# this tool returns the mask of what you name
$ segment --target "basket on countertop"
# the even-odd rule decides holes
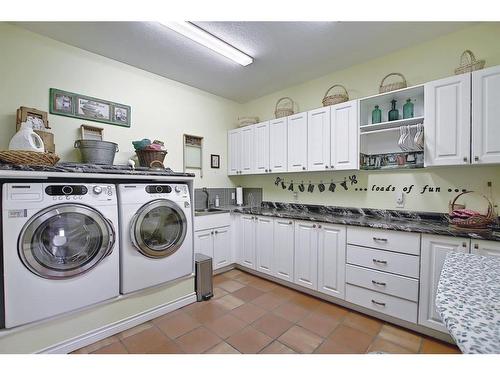
[[[238,120],[238,126],[241,127],[242,127],[255,124],[259,122],[259,117],[254,117],[249,116],[245,117],[239,117]]]
[[[345,87],[344,86],[339,84],[334,84],[336,85],[331,86],[326,92],[322,101],[323,105],[324,106],[328,106],[345,102],[349,100],[349,96],[347,91]],[[341,93],[331,94],[329,95],[330,91],[336,87],[341,89],[344,91]]]
[[[382,80],[379,87],[379,93],[384,93],[404,88],[408,87],[407,86],[407,82],[404,76],[400,73],[391,73],[387,75],[382,79]],[[402,80],[403,81],[393,82],[395,83],[384,84],[385,80],[391,76],[399,76]]]
[[[166,156],[168,152],[163,150],[152,150],[145,149],[141,150],[135,150],[141,167],[154,168],[165,168],[163,163]]]
[[[482,214],[466,217],[464,218],[455,216],[453,212],[454,212],[457,207],[463,208],[465,206],[456,204],[458,198],[466,194],[475,193],[472,191],[466,191],[457,195],[449,205],[449,214],[450,218],[449,220],[452,225],[459,228],[472,229],[486,229],[488,225],[494,224],[496,220],[492,203],[484,194],[479,194],[488,202],[488,206],[486,214]]]
[[[5,163],[17,165],[41,165],[52,166],[56,164],[60,159],[56,154],[48,152],[25,151],[13,150],[9,150],[7,151],[0,151],[0,161]]]
[[[485,64],[485,60],[476,60],[476,58],[472,51],[466,50],[461,54],[460,61],[460,66],[455,69],[455,75],[472,72],[478,70],[483,69]]]
[[[289,116],[294,114],[294,104],[293,100],[289,97],[281,97],[277,102],[275,106],[275,119],[279,118]]]

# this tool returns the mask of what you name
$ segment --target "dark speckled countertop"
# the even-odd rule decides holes
[[[496,225],[484,230],[476,231],[459,229],[449,225],[447,215],[438,213],[418,212],[340,207],[296,204],[273,202],[262,202],[261,207],[252,207],[232,208],[232,212],[257,215],[303,220],[368,227],[391,230],[422,233],[487,240],[500,241],[500,226]]]

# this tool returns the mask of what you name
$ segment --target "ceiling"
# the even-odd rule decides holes
[[[256,59],[253,64],[243,67],[155,22],[19,22],[19,26],[54,39],[186,84],[241,103],[324,75],[332,72],[459,29],[470,24],[460,22],[262,22],[195,22],[199,26]]]

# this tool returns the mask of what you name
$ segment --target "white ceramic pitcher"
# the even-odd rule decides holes
[[[40,152],[44,152],[44,144],[40,136],[34,132],[32,127],[32,123],[27,121],[22,123],[20,129],[12,138],[9,144],[9,150],[32,151]]]

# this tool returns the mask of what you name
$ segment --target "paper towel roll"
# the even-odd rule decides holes
[[[242,187],[236,187],[236,203],[238,206],[242,206],[243,204],[243,191]]]

